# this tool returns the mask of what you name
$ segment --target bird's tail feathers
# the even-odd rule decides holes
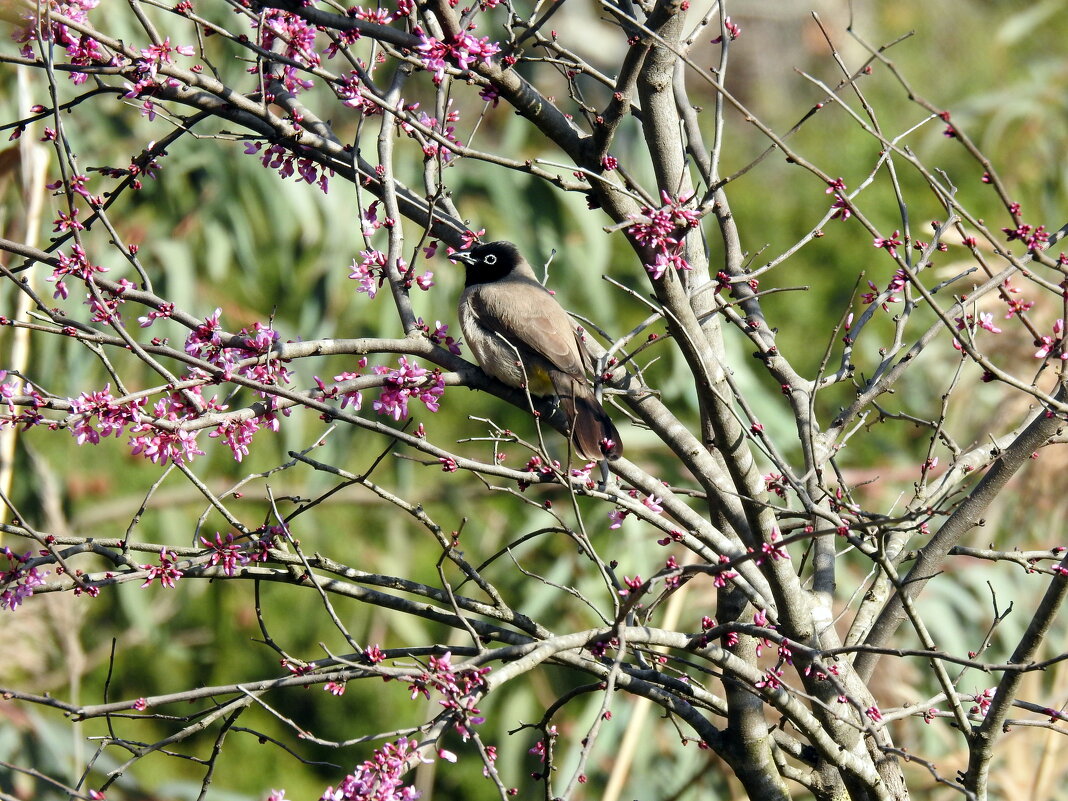
[[[571,440],[579,457],[586,460],[598,461],[604,459],[614,460],[622,456],[623,446],[616,428],[585,380],[554,370],[551,375],[555,390],[568,420]]]

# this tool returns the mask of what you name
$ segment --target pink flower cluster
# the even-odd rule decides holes
[[[655,252],[654,261],[644,266],[654,279],[660,279],[670,266],[677,270],[689,270],[690,266],[683,255],[683,244],[687,230],[698,227],[701,216],[699,212],[686,206],[687,201],[671,196],[663,190],[660,195],[664,205],[657,209],[642,207],[639,213],[629,217],[633,221],[627,230],[635,242]]]
[[[361,411],[363,399],[360,390],[353,390],[342,393],[336,385],[328,388],[317,377],[316,380],[325,398],[333,399],[340,395],[342,410],[351,403],[354,411]],[[347,381],[360,378],[362,374],[358,372],[346,371],[332,377],[336,381]],[[367,367],[367,360],[364,356],[357,362],[361,369]]]
[[[174,392],[154,404],[153,411],[156,421],[163,421],[168,424],[165,428],[156,422],[139,422],[132,427],[130,444],[134,455],[142,454],[154,463],[165,465],[168,461],[178,464],[185,464],[204,452],[197,447],[196,437],[198,432],[181,428],[181,424],[198,416],[204,411],[218,411],[223,409],[214,398],[209,402],[204,400],[198,386],[184,391],[190,396],[195,398],[200,408],[194,407],[183,393]]]
[[[223,572],[228,576],[233,576],[238,564],[243,565],[247,564],[251,559],[242,546],[235,543],[233,533],[228,533],[224,539],[218,531],[213,541],[201,536],[200,541],[210,553],[209,564],[213,566],[222,565]]]
[[[555,741],[558,736],[558,728],[553,724],[545,729],[546,739],[539,739],[534,746],[529,749],[527,753],[537,756],[540,762],[544,763],[547,755],[546,742],[547,738],[550,742]]]
[[[101,437],[113,436],[117,439],[123,435],[126,426],[139,424],[142,420],[146,400],[141,398],[120,405],[110,392],[110,384],[106,384],[102,390],[82,393],[79,397],[70,400],[70,414],[77,417],[70,424],[70,429],[78,444],[99,444]]]
[[[22,381],[16,376],[10,374],[5,370],[0,370],[0,399],[7,404],[7,414],[0,418],[0,427],[22,425],[27,429],[47,421],[38,410],[48,403],[36,388],[28,382]],[[21,412],[14,400],[21,395],[28,395],[32,400],[33,408],[23,408]]]
[[[185,353],[204,360],[222,370],[224,379],[229,380],[235,371],[239,375],[265,385],[283,385],[291,382],[291,374],[277,354],[277,345],[280,340],[279,334],[268,325],[256,321],[250,328],[244,328],[235,336],[227,337],[220,324],[221,310],[217,308],[214,313],[206,317],[204,323],[196,327],[188,336],[185,343]]]
[[[825,193],[834,195],[834,201],[831,208],[835,209],[830,218],[842,221],[847,220],[852,214],[852,210],[850,204],[845,195],[846,191],[846,186],[842,178],[837,178],[828,182],[828,187],[825,191]]]
[[[450,63],[465,71],[474,63],[487,64],[492,56],[501,51],[498,44],[490,42],[488,37],[478,38],[466,31],[451,41],[445,42],[416,29],[415,31],[420,39],[420,43],[416,48],[424,67],[433,73],[433,83],[440,84]]]
[[[240,462],[249,454],[249,449],[253,436],[261,427],[259,418],[253,417],[241,420],[233,419],[225,421],[209,434],[210,438],[220,439],[232,451],[235,461]],[[278,429],[278,418],[271,413],[268,420],[268,424],[276,433]]]
[[[1040,346],[1033,356],[1036,358],[1044,359],[1051,355],[1055,355],[1062,360],[1068,360],[1068,353],[1064,346],[1064,332],[1065,328],[1063,319],[1058,318],[1054,323],[1052,330],[1052,335],[1043,335],[1037,344]]]
[[[878,237],[873,240],[873,246],[880,249],[885,249],[891,257],[896,257],[897,253],[897,248],[902,246],[903,242],[899,238],[901,234],[899,230],[895,230],[889,237]]]
[[[437,136],[458,147],[463,147],[463,143],[455,135],[455,123],[459,121],[460,113],[452,109],[452,101],[450,97],[444,120],[433,117],[422,111],[418,111],[417,122],[424,128],[434,132]],[[399,126],[408,135],[423,140],[422,148],[425,156],[429,159],[439,157],[446,164],[454,158],[454,150],[447,145],[442,144],[439,140],[430,138],[410,124],[402,121]],[[404,106],[405,111],[413,113],[418,110],[419,103],[413,103]]]
[[[758,627],[775,630],[776,626],[770,623],[767,617],[766,609],[757,609],[753,615],[753,625]],[[758,638],[755,651],[758,658],[762,655],[764,649],[773,645],[772,641],[766,638]],[[775,667],[781,667],[781,664]]]
[[[98,42],[91,37],[78,33],[63,23],[52,19],[46,21],[42,30],[44,40],[53,42],[66,50],[67,55],[73,65],[88,65],[106,61],[107,57]],[[76,23],[88,23],[88,12],[99,5],[99,0],[49,0],[41,6],[47,5],[48,11]],[[12,35],[15,42],[26,45],[20,51],[25,58],[33,58],[33,50],[29,43],[38,39],[37,15],[35,11],[29,10],[23,16],[27,24],[20,28],[16,28]],[[85,73],[71,72],[71,80],[77,84],[83,83],[88,77]]]
[[[782,538],[778,529],[774,528],[771,532],[769,542],[762,543],[761,548],[761,555],[756,558],[755,563],[758,565],[762,564],[765,556],[770,557],[772,561],[777,561],[780,559],[790,560],[790,556],[781,542]]]
[[[205,400],[199,387],[186,388],[185,393],[174,392],[156,403],[150,415],[146,410],[146,400],[142,397],[122,402],[111,395],[110,384],[98,391],[82,393],[78,398],[69,399],[70,408],[69,427],[78,444],[99,444],[102,436],[121,437],[128,425],[132,429],[130,443],[133,454],[142,454],[154,462],[165,465],[168,461],[180,464],[190,461],[194,456],[204,454],[197,447],[197,432],[182,429],[181,424],[210,411],[222,411],[226,408],[219,405],[215,398]],[[271,411],[262,416],[245,419],[229,419],[220,424],[209,436],[220,439],[231,449],[237,462],[248,455],[250,442],[254,433],[264,427],[278,432],[278,419]]]
[[[176,565],[178,558],[174,551],[170,551],[164,546],[160,552],[160,565],[153,565],[147,564],[141,565],[142,569],[148,571],[146,579],[141,586],[143,588],[151,585],[154,580],[159,579],[162,586],[171,589],[175,588],[176,582],[182,578],[183,572]]]
[[[3,590],[0,594],[0,609],[8,609],[13,611],[27,599],[33,595],[33,589],[44,584],[44,578],[36,567],[27,569],[22,565],[31,558],[32,552],[27,552],[21,556],[17,555],[7,546],[0,550],[0,556],[6,557],[8,563],[7,570],[0,571],[0,586]]]
[[[995,334],[1001,333],[1002,329],[998,328],[993,321],[993,313],[987,312],[982,312],[977,318],[972,314],[968,314],[964,316],[955,318],[957,330],[980,328]]]
[[[630,510],[621,508],[617,508],[612,510],[607,514],[610,522],[610,529],[616,529],[620,528],[623,522],[630,515]],[[641,503],[654,514],[662,514],[663,508],[661,504],[663,499],[654,495],[651,495],[640,498]],[[640,497],[640,493],[633,489],[628,491],[629,496],[636,500]]]
[[[62,253],[57,254],[58,265],[54,268],[51,276],[46,280],[55,284],[54,298],[68,299],[69,291],[64,279],[68,277],[73,277],[86,282],[91,281],[93,276],[98,273],[106,272],[107,268],[94,265],[90,262],[84,249],[76,244],[72,246],[70,257]]]
[[[1001,229],[1007,236],[1008,241],[1018,240],[1024,243],[1029,251],[1041,251],[1048,245],[1049,234],[1042,225],[1036,227],[1022,223],[1015,228],[1005,227]]]
[[[404,785],[403,776],[415,762],[430,762],[419,754],[417,741],[401,738],[393,743],[389,743],[374,751],[372,757],[360,765],[336,787],[328,787],[320,797],[320,801],[413,801],[421,795],[414,787]]]
[[[475,703],[485,687],[484,676],[491,671],[489,667],[476,669],[472,668],[457,671],[451,664],[451,652],[447,652],[441,657],[430,657],[427,670],[409,682],[412,700],[421,695],[429,700],[431,691],[436,691],[442,695],[441,706],[455,713],[453,728],[466,741],[471,735],[469,726],[478,725],[485,721]]]
[[[888,295],[882,301],[881,306],[884,311],[889,311],[888,303],[893,303],[900,302],[901,298],[894,294],[904,289],[908,282],[908,277],[904,270],[899,268],[894,274],[886,289]],[[875,302],[882,293],[879,289],[870,279],[868,282],[869,287],[872,291],[861,295],[861,299],[864,304],[869,305]]]
[[[345,75],[340,76],[333,87],[335,92],[346,107],[362,110],[364,116],[371,116],[381,112],[381,107],[365,96],[363,77],[358,73],[353,71]]]
[[[462,351],[460,346],[460,342],[448,334],[448,324],[441,323],[440,321],[435,321],[435,327],[432,331],[429,325],[420,318],[416,321],[422,330],[426,333],[431,342],[440,345],[448,350],[455,355],[461,355]]]
[[[389,257],[381,251],[373,249],[360,250],[360,261],[352,260],[352,271],[347,274],[349,278],[360,283],[356,288],[357,292],[366,294],[367,298],[374,298],[386,279],[386,268],[389,263]],[[434,273],[425,269],[421,277],[415,274],[414,265],[410,265],[402,258],[397,258],[396,268],[405,289],[410,289],[413,284],[426,292],[434,283]],[[369,237],[382,227],[393,227],[394,221],[388,217],[380,222],[375,211],[376,201],[363,214],[363,235]]]
[[[286,58],[306,67],[317,67],[322,62],[315,48],[316,28],[308,23],[298,15],[277,9],[265,9],[262,18],[262,28],[259,19],[253,23],[253,27],[260,28],[260,46],[269,51],[277,48]],[[313,86],[313,82],[299,73],[295,65],[283,65],[281,80],[287,91],[295,93]]]
[[[282,179],[295,175],[299,176],[296,180],[318,185],[324,194],[328,193],[329,180],[334,174],[333,170],[319,165],[310,158],[298,158],[281,145],[276,143],[269,146],[264,150],[261,161],[264,167],[277,170]],[[257,155],[263,147],[263,142],[245,142],[244,154]]]
[[[727,569],[723,569],[713,575],[713,584],[718,588],[722,588],[730,581],[738,576],[737,572],[728,568],[732,560],[725,554],[720,554],[718,561],[721,566],[728,565]]]
[[[393,21],[395,15],[390,10],[382,8],[374,8],[366,9],[361,6],[353,6],[348,9],[348,13],[355,19],[382,25],[386,25]]]
[[[360,261],[353,260],[352,271],[348,277],[358,282],[357,292],[367,294],[370,298],[374,298],[385,279],[384,269],[387,263],[387,255],[381,251],[373,249],[360,251]]]
[[[723,27],[726,32],[729,41],[734,41],[741,35],[741,27],[736,23],[733,22],[729,16],[724,18],[723,23]],[[717,44],[723,42],[723,36],[722,34],[711,40],[711,44]]]
[[[398,421],[408,417],[408,401],[413,398],[424,403],[429,411],[436,413],[439,409],[439,400],[444,392],[444,380],[439,370],[431,372],[415,364],[409,363],[406,357],[402,356],[398,360],[400,367],[396,370],[383,366],[374,366],[374,372],[378,375],[386,376],[385,383],[380,396],[373,404],[374,410],[381,414],[389,415]]]
[[[142,104],[142,114],[148,117],[149,121],[154,121],[156,114],[156,108],[150,97],[157,92],[159,87],[177,87],[181,84],[177,79],[160,75],[159,71],[161,66],[173,63],[173,53],[188,57],[195,55],[192,45],[172,45],[168,36],[162,43],[141,50],[141,58],[134,63],[134,84],[126,84],[127,91],[124,97],[128,99],[145,98]]]
[[[112,292],[99,287],[100,293],[88,293],[85,304],[89,306],[91,311],[90,322],[107,323],[120,319],[119,307],[125,303],[124,293],[128,290],[137,288],[134,283],[125,278],[121,278],[118,283],[118,288]]]

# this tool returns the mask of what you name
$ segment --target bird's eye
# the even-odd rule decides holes
[[[496,264],[497,258],[494,254],[490,254],[485,256],[483,260],[485,264],[491,265]]]

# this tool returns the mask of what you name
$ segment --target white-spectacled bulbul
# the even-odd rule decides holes
[[[571,440],[578,455],[585,460],[615,459],[621,455],[623,448],[616,428],[596,398],[586,378],[586,371],[592,368],[592,360],[577,335],[574,324],[555,298],[538,282],[532,268],[511,242],[498,241],[452,253],[447,257],[466,265],[466,283],[458,305],[460,328],[478,363],[485,372],[512,387],[522,388],[525,383],[532,396],[557,396],[568,420]]]

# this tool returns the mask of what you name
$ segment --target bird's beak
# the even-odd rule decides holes
[[[467,265],[472,265],[476,261],[469,251],[456,251],[447,255],[447,259],[458,262],[462,262]]]

